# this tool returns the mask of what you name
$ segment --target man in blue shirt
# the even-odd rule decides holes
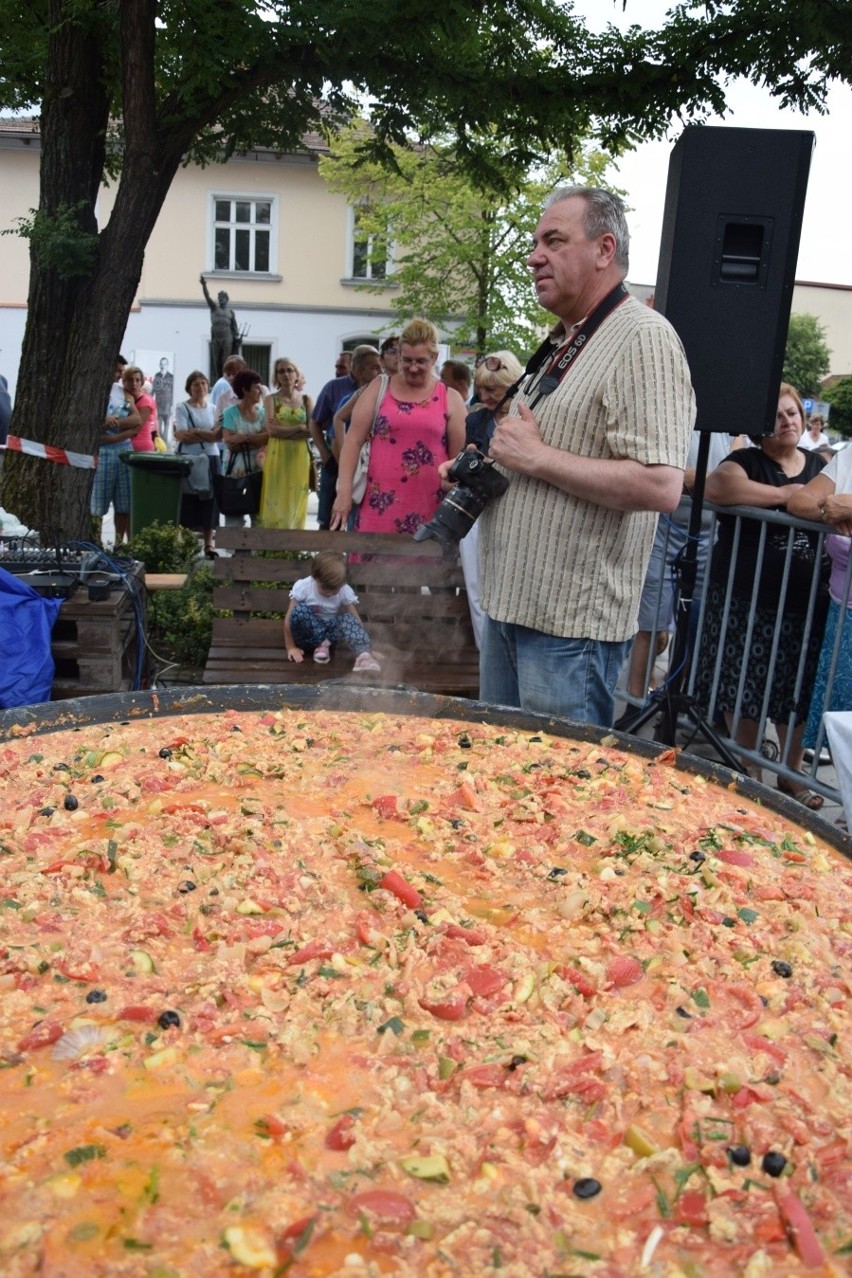
[[[324,385],[317,399],[309,425],[311,437],[320,455],[321,469],[318,497],[318,511],[317,516],[319,529],[328,530],[336,492],[338,466],[332,452],[334,433],[333,417],[337,410],[355,391],[358,384],[350,372],[331,380]],[[378,355],[376,348],[366,345],[355,347],[353,357],[362,352],[368,352]]]

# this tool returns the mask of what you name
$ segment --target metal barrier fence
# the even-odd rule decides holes
[[[796,722],[807,717],[812,691],[807,651],[822,642],[827,586],[825,539],[833,531],[824,525],[795,519],[779,512],[736,506],[721,508],[706,505],[711,524],[701,538],[707,549],[707,566],[691,607],[688,669],[682,673],[682,691],[699,703],[705,720],[749,770],[762,769],[776,774],[783,783],[805,784],[833,802],[840,803],[839,790],[819,778],[818,770],[827,745],[822,712],[831,708],[836,681],[844,673],[841,654],[852,622],[852,607],[842,606],[852,593],[852,554],[847,562],[835,635],[821,659],[828,666],[825,687],[820,690],[817,738],[809,745],[800,772],[789,764]],[[745,659],[736,673],[738,686],[734,703],[723,715],[718,707],[727,639],[742,645],[748,655],[756,638],[754,626],[759,593],[766,610],[765,591],[760,588],[768,536],[772,535],[775,555],[780,548],[778,529],[785,543],[783,564],[774,609],[775,624],[768,649],[761,659],[760,716],[747,721],[742,711],[748,665]],[[770,717],[770,697],[779,667],[787,664],[782,646],[782,627],[797,536],[803,530],[816,537],[816,552],[807,588],[795,592],[796,627],[801,616],[801,643],[798,661],[787,672],[790,712],[774,724]],[[734,628],[739,624],[732,610],[743,520],[761,524],[747,614],[746,632],[741,641]],[[717,519],[720,514],[735,518],[732,555],[722,574],[713,570],[714,558],[721,553],[717,541]],[[662,698],[680,673],[669,668],[645,701],[625,691],[618,695],[637,709]],[[656,640],[666,627],[665,615],[651,635],[643,686],[650,689],[655,672],[660,671]],[[666,529],[664,555],[670,572],[676,576],[673,560],[684,536],[663,517],[660,529]],[[693,724],[683,718],[679,720],[678,742],[688,749],[697,734]],[[721,615],[709,607],[707,583],[712,575],[717,581],[714,597],[723,596]],[[718,625],[720,632],[715,658],[708,671],[707,636]],[[661,580],[651,605],[658,619],[670,581]],[[724,672],[730,684],[730,667]],[[680,599],[678,608],[689,607]]]

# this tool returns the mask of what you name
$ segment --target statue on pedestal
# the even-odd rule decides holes
[[[241,343],[240,335],[234,310],[229,306],[229,295],[224,291],[219,291],[216,302],[211,298],[204,276],[200,275],[200,279],[205,299],[211,313],[211,347],[212,363],[215,377],[221,377],[223,364],[230,355],[239,354]]]

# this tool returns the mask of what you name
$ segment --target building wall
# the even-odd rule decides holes
[[[798,314],[809,314],[817,317],[825,328],[826,340],[831,352],[830,374],[841,376],[852,374],[852,286],[833,286],[815,283],[803,282],[795,284],[791,312]]]

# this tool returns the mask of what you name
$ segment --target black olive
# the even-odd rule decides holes
[[[467,734],[463,734],[459,737],[458,744],[461,749],[468,749],[472,748],[472,742]]]
[[[86,1002],[89,1004],[93,1004],[105,1002],[107,999],[107,995],[105,991],[98,989],[92,989],[86,996]]]
[[[70,794],[65,797],[63,805],[66,810],[73,811],[79,807],[79,803],[77,799],[73,794]]]
[[[533,736],[529,739],[529,743],[541,743],[542,739],[540,736]]]
[[[747,1146],[741,1145],[727,1148],[728,1155],[733,1165],[744,1167],[749,1165],[751,1161],[751,1153]]]
[[[47,806],[40,809],[39,814],[46,817],[52,816],[55,811],[55,808],[51,806]]]
[[[96,774],[90,779],[92,784],[98,783],[102,783],[104,781],[104,777],[100,774]]]
[[[777,975],[783,978],[790,978],[793,973],[792,967],[788,962],[781,960],[774,960],[771,965],[773,972]]]
[[[590,779],[591,775],[589,771],[585,769],[578,769],[574,771],[574,775],[580,779]]]
[[[461,819],[454,818],[450,820],[451,828],[455,829],[459,829],[463,827],[464,823]]]
[[[690,853],[689,859],[698,864],[703,863],[706,859],[705,854],[699,850],[696,850]]]
[[[549,871],[547,877],[551,880],[556,880],[560,877],[566,875],[568,872],[566,868],[555,866]]]
[[[781,1080],[781,1075],[778,1071],[770,1070],[764,1077],[763,1081],[769,1085],[778,1085]]]
[[[597,1179],[591,1178],[581,1178],[574,1183],[573,1188],[573,1192],[579,1199],[589,1199],[595,1197],[602,1189],[602,1185]]]
[[[231,725],[230,731],[234,733],[239,733],[243,730],[237,725]]]
[[[159,752],[159,757],[163,759],[167,759],[171,757],[172,753],[171,749],[167,747],[163,747]]]
[[[676,1010],[676,1014],[685,1019],[692,1019],[692,1015],[686,1008],[682,1006],[678,1006],[675,1010]]]
[[[70,770],[69,766],[65,763],[62,762],[55,764],[53,770],[58,771],[66,772]]]
[[[728,916],[722,918],[722,925],[731,928],[736,925],[736,919]]]
[[[158,1021],[159,1026],[164,1030],[173,1027],[178,1029],[181,1025],[181,1021],[179,1013],[170,1009],[165,1011],[159,1016]]]
[[[519,1066],[527,1062],[527,1058],[525,1055],[519,1054],[513,1056],[507,1066],[507,1067],[510,1072],[514,1072]]]
[[[786,1157],[778,1151],[769,1150],[764,1156],[761,1165],[764,1172],[773,1177],[778,1177],[782,1174],[787,1163]]]
[[[421,909],[415,909],[414,912],[415,916],[423,923],[428,923],[428,916],[425,910]]]
[[[190,880],[184,880],[178,884],[178,888],[177,889],[179,893],[184,894],[194,891],[197,887],[196,883]]]

